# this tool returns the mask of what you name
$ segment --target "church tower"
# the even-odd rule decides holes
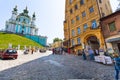
[[[17,10],[18,12],[17,7],[16,5],[12,12],[11,20],[14,20],[15,22],[17,15]]]
[[[35,19],[36,21],[35,11],[32,16],[32,18],[31,25],[34,26],[35,26]]]

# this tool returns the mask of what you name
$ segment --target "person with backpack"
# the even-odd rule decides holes
[[[115,80],[119,80],[119,76],[120,66],[120,58],[118,54],[116,53],[113,54],[113,59],[115,71]]]

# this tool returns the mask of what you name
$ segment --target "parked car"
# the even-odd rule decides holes
[[[11,59],[9,58],[17,59],[18,55],[17,51],[14,49],[8,49],[4,50],[0,50],[0,58],[3,59]]]
[[[41,49],[38,51],[42,53],[46,52],[46,49]]]

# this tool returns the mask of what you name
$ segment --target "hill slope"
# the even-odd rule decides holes
[[[38,47],[43,47],[41,45],[31,40],[21,36],[15,34],[1,33],[0,34],[0,48],[8,48],[8,45],[11,44],[12,44],[12,45],[14,48],[19,46],[17,45],[20,45],[20,48],[23,49],[26,44],[26,47],[32,46],[31,47],[35,46]]]

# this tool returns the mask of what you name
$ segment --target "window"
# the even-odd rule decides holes
[[[91,13],[95,11],[94,10],[93,6],[89,8],[89,12]]]
[[[110,24],[109,22],[109,26],[110,32],[117,30],[116,29],[115,22],[111,22]]]
[[[80,0],[80,5],[83,5],[84,4],[84,0]]]
[[[70,5],[73,1],[74,0],[69,0]]]
[[[97,25],[96,20],[93,20],[92,23],[92,29],[98,28],[97,27]]]
[[[78,9],[78,5],[77,4],[74,6],[76,11]]]
[[[80,28],[77,28],[77,33],[80,34],[81,32]]]
[[[85,32],[88,27],[87,24],[84,24],[84,30]]]
[[[102,17],[106,16],[105,15],[105,13],[102,13]]]
[[[77,38],[77,43],[80,44],[81,44],[81,42],[80,38]]]
[[[85,17],[86,15],[85,11],[83,12],[82,13],[82,17]]]
[[[80,17],[78,16],[76,16],[76,20],[80,20]]]
[[[75,44],[74,40],[72,40],[72,46],[76,45]]]
[[[71,8],[70,11],[71,15],[73,12],[73,10]]]
[[[73,24],[76,22],[72,19],[71,22]]]
[[[102,0],[99,0],[99,3],[102,3]]]
[[[76,31],[72,30],[72,36],[75,36],[75,32]]]

